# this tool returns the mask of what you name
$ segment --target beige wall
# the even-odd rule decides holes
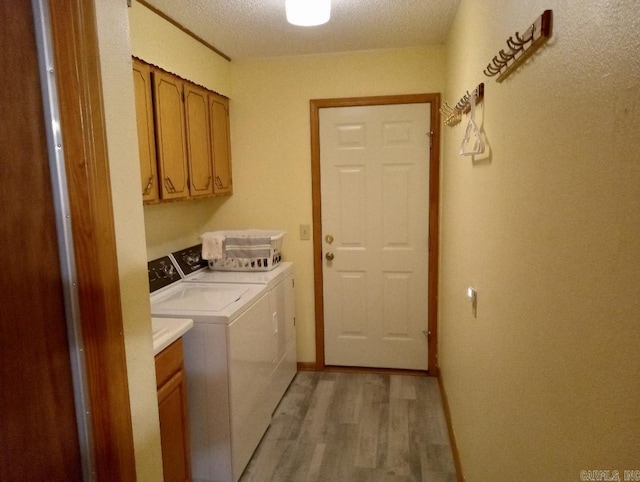
[[[440,47],[232,62],[232,140],[235,195],[219,208],[212,219],[212,226],[277,228],[285,230],[284,252],[286,259],[295,262],[296,282],[296,317],[299,361],[315,362],[315,334],[312,242],[299,240],[299,224],[312,224],[309,100],[316,98],[346,97],[433,92],[440,92],[443,87],[444,48]]]
[[[147,241],[147,257],[151,259],[199,242],[199,235],[208,230],[257,228],[286,230],[283,248],[285,258],[296,263],[296,310],[299,361],[315,362],[315,333],[312,248],[311,241],[299,241],[299,224],[312,224],[311,193],[309,100],[315,98],[342,97],[438,92],[444,88],[444,47],[408,49],[217,63],[213,69],[229,69],[229,89],[220,81],[201,82],[211,89],[226,92],[230,99],[234,194],[230,197],[178,202],[144,207]],[[191,80],[191,69],[178,64],[176,59],[199,65],[211,61],[198,50],[191,49],[186,57],[183,48],[185,33],[173,32],[181,41],[165,41],[156,53],[151,53],[139,38],[151,43],[158,43],[153,38],[159,35],[171,38],[163,29],[176,29],[134,1],[131,17],[133,54]],[[217,77],[227,80],[227,73]],[[144,36],[136,32],[145,28]]]
[[[125,343],[137,477],[138,482],[162,480],[162,468],[155,374],[150,317],[143,210],[141,203],[139,166],[129,39],[129,26],[126,3],[103,0],[95,0],[96,7],[108,152],[110,169],[113,206]]]
[[[466,122],[444,130],[442,201],[440,323],[440,361],[464,473],[468,481],[509,480],[580,480],[580,470],[620,470],[638,468],[640,440],[640,276],[640,68],[637,0],[599,2],[463,0],[447,44],[446,101],[456,102],[465,90],[485,81],[485,100],[478,113],[490,146],[490,154],[477,162],[457,154]],[[554,33],[550,43],[501,85],[481,72],[514,31],[523,31],[546,7],[554,9]],[[468,285],[478,289],[477,318],[473,318],[466,292]]]
[[[141,25],[151,21],[135,2],[131,14],[133,54],[231,97],[234,196],[227,198],[172,203],[143,208],[148,259],[198,241],[199,234],[205,230],[254,227],[286,229],[285,256],[296,263],[299,359],[308,362],[315,360],[311,242],[298,240],[298,224],[311,224],[309,99],[443,91],[451,103],[480,82],[486,82],[485,101],[477,112],[491,148],[487,157],[476,161],[457,155],[464,125],[443,128],[440,324],[440,361],[466,480],[579,480],[579,470],[636,468],[640,415],[637,403],[640,375],[639,341],[640,293],[637,264],[640,253],[640,139],[638,27],[634,0],[605,1],[590,6],[563,1],[463,0],[446,48],[442,47],[232,62],[227,62],[191,47],[189,56],[179,55],[184,38],[161,44],[138,40],[168,27],[157,25],[143,34]],[[546,8],[554,8],[556,33],[546,47],[501,85],[481,72],[513,32],[523,29]],[[133,302],[139,275],[122,270],[122,285],[132,289],[131,301],[124,301],[129,363],[133,362],[132,391],[137,381],[150,385],[146,341],[136,342],[136,333],[150,337],[148,321],[135,322],[134,312],[149,310]],[[119,256],[143,263],[140,209],[132,194],[114,195]],[[136,150],[130,139],[111,156],[112,174],[130,194],[139,188],[131,154]],[[465,293],[468,285],[478,289],[478,317],[474,319]],[[144,416],[134,407],[134,426],[152,415]],[[202,75],[194,67],[202,62],[212,69]],[[143,435],[138,425],[136,448],[141,451]],[[118,83],[104,87],[115,98]]]
[[[221,94],[229,96],[230,88],[230,77],[229,62],[219,55],[160,17],[147,8],[136,1],[131,1],[132,5],[129,11],[129,18],[131,25],[131,50],[133,55],[143,59],[148,62]]]

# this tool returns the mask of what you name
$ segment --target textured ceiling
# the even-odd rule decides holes
[[[232,59],[287,56],[321,53],[420,46],[444,43],[458,7],[460,0],[332,0],[331,19],[327,24],[315,27],[298,27],[288,24],[285,17],[284,0],[143,0],[198,36]]]

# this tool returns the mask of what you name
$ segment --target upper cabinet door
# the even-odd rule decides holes
[[[187,148],[189,163],[189,185],[190,195],[193,197],[213,194],[213,168],[209,129],[209,115],[208,94],[206,90],[186,82],[184,86],[187,141]]]
[[[157,69],[154,73],[154,85],[156,124],[156,137],[158,161],[160,174],[160,190],[162,199],[176,199],[188,197],[189,193],[188,184],[185,122],[183,99],[183,84],[181,80]]]
[[[229,117],[229,102],[227,98],[210,92],[209,97],[211,132],[212,145],[214,169],[214,185],[213,189],[215,194],[232,194],[232,188],[231,155]]]
[[[159,198],[154,128],[151,77],[151,70],[149,65],[134,59],[133,64],[133,71],[139,151],[143,202],[156,202]]]

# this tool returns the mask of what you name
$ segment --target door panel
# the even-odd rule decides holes
[[[5,46],[0,52],[0,67],[6,78],[18,82],[20,94],[14,89],[0,89],[0,137],[5,140],[0,161],[0,177],[6,185],[0,192],[3,219],[0,225],[0,244],[4,253],[0,283],[3,302],[0,317],[0,455],[0,481],[29,480],[83,480],[77,431],[61,275],[59,265],[56,230],[35,39],[34,21],[30,2],[0,2],[0,18],[7,19],[0,30],[0,45]]]
[[[161,199],[175,199],[187,197],[189,193],[188,186],[186,140],[186,133],[184,115],[183,92],[182,82],[176,78],[161,71],[154,71],[154,87],[157,145],[157,153],[159,162]]]
[[[210,142],[209,108],[207,91],[193,85],[185,83],[184,89],[188,156],[189,161],[190,195],[193,197],[213,194],[213,166]]]
[[[323,259],[324,329],[326,364],[334,365],[397,368],[426,370],[428,366],[428,342],[424,334],[428,329],[429,193],[429,157],[430,103],[327,108],[320,110],[320,154],[323,252],[333,254],[333,260]]]
[[[137,127],[139,147],[143,201],[150,202],[157,201],[159,196],[154,127],[151,76],[151,70],[149,65],[134,59],[133,64],[133,71]]]
[[[209,94],[210,115],[211,123],[211,138],[214,163],[214,194],[232,194],[231,150],[230,135],[229,103],[228,99],[216,94]]]

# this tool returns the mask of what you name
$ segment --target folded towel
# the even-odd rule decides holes
[[[224,250],[225,236],[215,233],[205,233],[201,236],[202,242],[202,258],[208,260],[219,260],[224,258]]]
[[[270,237],[260,236],[227,236],[225,240],[225,255],[229,258],[239,258],[252,259],[269,258],[271,251],[271,241]]]

